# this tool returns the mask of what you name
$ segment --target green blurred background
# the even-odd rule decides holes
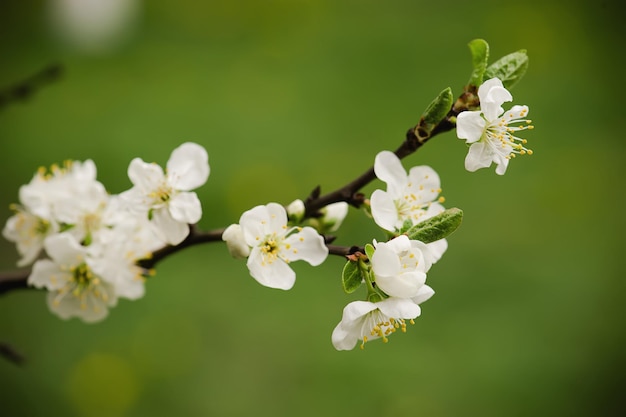
[[[344,296],[340,284],[341,258],[332,257],[319,269],[296,263],[298,279],[292,292],[264,289],[249,276],[243,262],[230,259],[223,244],[194,247],[162,262],[141,301],[121,301],[104,322],[94,325],[61,320],[48,312],[43,291],[19,290],[0,297],[0,341],[10,344],[28,359],[22,368],[0,359],[0,414],[4,416],[475,416],[615,416],[624,414],[624,264],[624,167],[622,97],[624,22],[617,2],[560,1],[492,2],[290,0],[148,1],[138,4],[125,36],[108,45],[86,45],[86,35],[60,36],[49,23],[50,1],[3,2],[0,8],[0,90],[12,85],[54,62],[64,67],[62,79],[38,91],[32,98],[0,108],[0,221],[10,217],[8,206],[39,166],[70,159],[95,159],[99,178],[113,194],[130,187],[125,171],[133,156],[164,164],[173,148],[187,140],[207,147],[212,171],[208,183],[198,191],[205,213],[199,225],[205,229],[227,226],[253,205],[304,198],[318,184],[328,192],[363,172],[380,149],[396,149],[432,98],[447,85],[458,95],[472,70],[466,43],[479,36],[489,41],[493,58],[525,47],[530,52],[530,72],[512,91],[517,104],[527,104],[536,129],[525,134],[535,155],[514,160],[503,178],[492,168],[471,174],[463,169],[466,147],[449,131],[404,161],[405,167],[428,163],[440,173],[446,205],[465,209],[465,223],[449,240],[449,252],[428,274],[436,295],[423,306],[423,314],[405,335],[394,335],[388,344],[370,342],[364,351],[336,352],[329,339],[345,304],[364,295]],[[352,209],[337,242],[350,246],[383,236],[363,214]],[[0,268],[13,270],[17,256],[13,246],[3,240],[0,244]]]

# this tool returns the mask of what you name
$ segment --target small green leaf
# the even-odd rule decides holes
[[[375,251],[375,248],[370,244],[366,244],[364,248],[365,251],[368,258],[371,260]]]
[[[489,66],[484,73],[484,79],[490,79],[496,77],[501,80],[505,88],[510,88],[516,84],[523,76],[528,68],[529,60],[525,49],[520,51],[514,52],[503,57]]]
[[[454,100],[451,88],[449,87],[441,92],[429,105],[424,112],[418,125],[415,130],[416,134],[419,139],[424,139],[429,137],[433,129],[446,117],[452,106]]]
[[[470,78],[469,84],[477,87],[481,85],[483,81],[483,76],[487,67],[489,54],[489,45],[484,39],[474,39],[468,44],[472,57],[473,71]]]
[[[412,226],[413,228],[413,223],[411,219],[409,218],[404,221],[402,227],[399,231],[400,234],[406,233]]]
[[[361,286],[363,278],[361,270],[358,265],[358,262],[348,261],[345,265],[342,272],[342,284],[345,292],[349,294],[353,292]]]
[[[448,236],[454,232],[458,228],[462,221],[463,215],[463,211],[457,208],[451,208],[431,218],[419,223],[409,230],[407,234],[411,240],[418,240],[426,243],[430,243],[439,240]]]

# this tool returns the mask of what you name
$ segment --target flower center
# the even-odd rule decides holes
[[[101,279],[93,273],[87,264],[83,262],[79,265],[70,267],[69,270],[70,277],[67,281],[64,287],[59,290],[53,301],[54,305],[58,306],[63,298],[68,295],[78,298],[80,303],[80,308],[83,310],[87,309],[88,301],[92,301],[94,311],[98,311],[98,305],[88,298],[95,298],[107,302],[109,297],[106,289],[102,284]],[[56,278],[53,276],[51,279],[53,283]]]
[[[166,204],[171,198],[174,191],[167,183],[163,183],[160,187],[153,191],[148,194],[148,197],[152,199],[155,204]]]
[[[502,155],[507,159],[514,158],[517,154],[524,155],[532,155],[533,151],[525,147],[527,140],[515,136],[516,132],[524,130],[530,130],[534,128],[531,120],[524,119],[527,113],[526,108],[516,113],[508,112],[501,117],[486,126],[485,133],[492,148],[498,153]]]
[[[377,309],[368,314],[361,329],[361,335],[362,343],[360,347],[361,349],[365,349],[365,344],[370,339],[382,338],[383,343],[388,343],[388,336],[400,329],[404,333],[406,333],[406,321],[403,319],[399,319],[388,317],[379,310]],[[409,323],[414,325],[414,320],[410,318]]]
[[[259,245],[261,250],[263,260],[261,265],[269,264],[273,263],[279,256],[280,249],[280,245],[282,241],[282,238],[277,236],[276,233],[270,234],[272,235],[267,235],[263,242]]]
[[[427,201],[425,202],[421,201],[421,197],[413,193],[406,193],[403,197],[394,201],[400,223],[403,223],[406,219],[411,219],[414,225],[420,222],[420,218],[423,217],[433,201]],[[441,203],[445,201],[444,197],[440,197],[434,201]],[[441,192],[441,188],[433,191]]]

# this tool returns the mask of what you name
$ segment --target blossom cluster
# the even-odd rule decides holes
[[[139,266],[138,261],[149,258],[154,251],[168,244],[177,245],[189,234],[189,223],[195,223],[201,218],[202,210],[197,195],[190,191],[205,183],[209,174],[208,155],[204,148],[194,143],[185,143],[174,150],[167,164],[166,174],[156,163],[146,163],[137,157],[131,163],[127,171],[133,187],[118,195],[110,195],[96,177],[96,167],[93,161],[68,161],[61,167],[41,168],[27,185],[22,186],[19,191],[19,204],[12,205],[16,214],[9,218],[3,230],[3,236],[16,244],[20,259],[17,266],[28,266],[34,262],[28,281],[29,285],[48,290],[48,305],[53,312],[63,318],[78,317],[87,322],[102,320],[119,298],[136,299],[144,295],[144,278],[150,272]]]
[[[77,317],[87,322],[102,320],[120,298],[137,299],[145,294],[144,280],[153,272],[143,266],[157,249],[181,244],[190,235],[190,226],[202,218],[202,206],[194,190],[206,182],[210,173],[207,152],[201,145],[187,142],[174,149],[164,169],[135,157],[127,169],[132,188],[112,196],[96,178],[96,167],[93,161],[74,161],[38,171],[30,182],[19,189],[19,201],[3,230],[4,237],[15,244],[20,257],[18,266],[33,266],[27,281],[30,286],[46,289],[49,308],[61,318]],[[404,331],[421,313],[420,304],[432,297],[434,291],[426,282],[430,268],[442,258],[448,247],[447,237],[460,224],[462,213],[457,209],[445,209],[439,174],[429,165],[414,166],[407,172],[396,154],[386,150],[376,154],[373,167],[374,175],[387,186],[376,190],[364,202],[365,212],[385,234],[385,239],[333,253],[346,257],[342,278],[345,292],[351,293],[363,285],[366,290],[365,299],[348,303],[330,339],[337,350],[351,350],[361,341],[361,349],[369,340],[382,339],[385,343],[396,330]],[[313,266],[321,265],[332,251],[330,243],[349,212],[348,203],[339,198],[311,214],[303,200],[296,200],[286,206],[273,202],[244,211],[237,222],[218,232],[233,258],[245,260],[249,273],[260,285],[287,291],[295,285],[296,275],[291,263],[302,260]],[[480,109],[460,112],[456,118],[457,136],[470,144],[465,166],[470,171],[496,164],[496,174],[503,175],[514,155],[532,154],[516,132],[531,128],[527,106],[515,106],[505,112],[501,105],[513,98],[497,77],[484,82],[477,90]]]
[[[339,350],[351,350],[360,339],[362,349],[368,340],[380,338],[386,343],[389,336],[398,329],[406,333],[406,322],[410,323],[422,313],[419,304],[427,300],[434,294],[434,290],[426,284],[427,271],[442,257],[447,248],[447,241],[442,239],[429,243],[411,239],[402,232],[444,211],[443,210],[439,175],[429,166],[412,167],[407,176],[398,157],[393,152],[383,151],[375,157],[374,170],[378,178],[386,183],[387,191],[375,190],[370,198],[371,214],[378,226],[395,236],[387,242],[373,241],[373,245],[366,248],[369,263],[361,263],[362,276],[368,287],[367,301],[353,301],[344,308],[342,319],[332,333],[332,344]]]

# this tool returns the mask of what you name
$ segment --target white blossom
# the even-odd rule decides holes
[[[202,215],[201,204],[195,192],[190,191],[206,183],[210,172],[207,152],[202,146],[189,142],[181,145],[173,151],[167,163],[166,172],[158,165],[154,163],[147,163],[138,157],[132,160],[128,169],[128,175],[134,187],[120,195],[133,210],[141,212],[150,218],[155,231],[160,238],[173,245],[177,245],[185,239],[189,233],[189,225],[198,222]]]
[[[348,213],[349,205],[345,202],[338,202],[327,205],[320,210],[322,216],[317,220],[322,224],[324,232],[331,233],[337,231],[340,227]]]
[[[86,248],[80,245],[72,235],[64,233],[48,237],[44,242],[45,251],[52,259],[43,259],[36,262],[28,279],[28,284],[40,288],[45,288],[49,291],[48,296],[48,305],[53,312],[62,318],[78,317],[87,322],[93,322],[101,320],[108,314],[108,308],[114,306],[117,301],[117,296],[113,285],[94,273]]]
[[[430,166],[418,166],[411,168],[408,175],[404,169],[398,157],[390,151],[382,151],[375,157],[374,169],[376,176],[387,184],[387,191],[375,190],[370,198],[371,210],[374,221],[382,228],[389,231],[400,230],[406,220],[410,220],[414,225],[442,212],[444,208],[439,202],[443,202],[443,198],[438,197],[441,191],[439,176]]]
[[[461,139],[466,139],[466,143],[471,144],[465,162],[465,168],[469,171],[473,172],[481,168],[489,167],[493,161],[497,166],[496,173],[500,175],[505,173],[510,159],[517,155],[532,154],[532,150],[525,148],[526,140],[515,136],[516,132],[532,128],[531,121],[526,119],[529,107],[516,105],[506,112],[501,107],[503,103],[512,101],[512,96],[497,77],[486,81],[479,87],[478,92],[481,107],[479,111],[463,111],[457,117],[457,136]]]
[[[338,350],[350,350],[354,348],[358,340],[362,340],[361,350],[367,342],[381,337],[386,344],[390,335],[399,329],[406,333],[406,322],[413,324],[413,319],[417,318],[421,312],[420,307],[410,299],[391,297],[378,302],[362,301],[355,301],[350,303],[344,308],[341,321],[335,328],[331,337],[334,347]]]
[[[371,260],[372,269],[374,273],[376,285],[389,296],[403,298],[411,298],[416,296],[426,280],[426,272],[431,268],[431,260],[428,247],[423,243],[415,240],[411,240],[405,235],[401,235],[387,242],[375,242],[376,249]]]
[[[294,285],[296,276],[290,265],[291,261],[303,260],[314,266],[321,264],[326,258],[328,254],[328,249],[325,245],[323,237],[310,227],[287,227],[287,212],[282,205],[275,203],[257,206],[243,213],[239,222],[244,239],[250,250],[247,265],[252,276],[261,284],[268,287],[288,290]],[[235,228],[234,235],[234,241],[240,239]],[[222,236],[226,241],[233,240],[228,236]]]
[[[18,262],[18,266],[25,266],[33,262],[41,252],[44,239],[62,229],[68,230],[82,241],[95,226],[98,211],[102,209],[108,197],[103,185],[96,180],[96,167],[92,160],[82,161],[66,161],[62,167],[54,165],[48,170],[40,168],[31,181],[19,189],[19,203],[12,206],[16,214],[9,218],[3,229],[3,236],[8,240],[15,243],[21,258]]]

